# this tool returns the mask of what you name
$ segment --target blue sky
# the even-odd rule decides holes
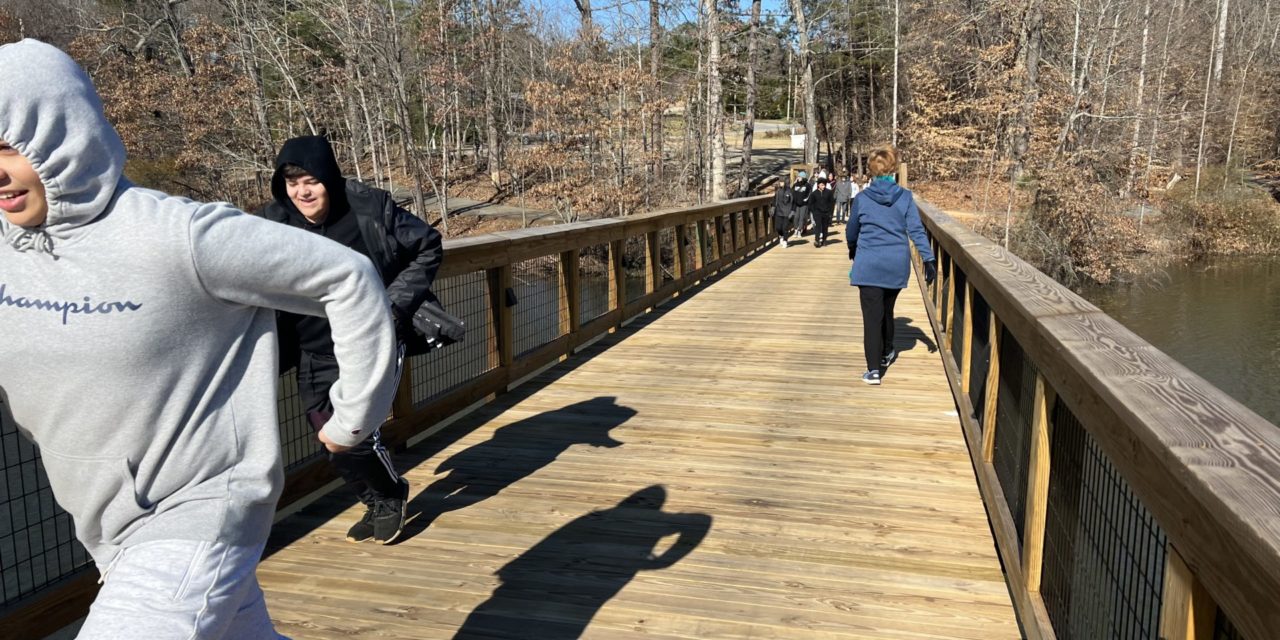
[[[642,38],[647,31],[648,19],[648,0],[592,0],[594,21],[605,29],[606,36],[615,39],[621,35],[629,33]],[[563,32],[570,33],[578,28],[579,16],[573,0],[523,0],[539,15]],[[681,22],[696,20],[696,0],[686,0],[673,9],[669,3],[663,14],[664,26],[668,27]],[[786,0],[762,0],[762,10],[764,14],[788,13]],[[750,11],[750,0],[739,0],[738,5],[743,15]]]

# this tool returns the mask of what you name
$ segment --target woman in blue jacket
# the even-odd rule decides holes
[[[899,293],[907,285],[910,269],[910,240],[914,242],[924,264],[926,282],[931,284],[936,276],[936,263],[911,192],[896,184],[894,174],[898,164],[896,152],[890,147],[873,152],[868,164],[873,180],[854,199],[846,233],[849,256],[853,263],[850,273],[850,285],[858,287],[864,327],[864,351],[868,369],[861,377],[866,384],[880,385],[882,372],[898,357],[894,345],[894,306]]]

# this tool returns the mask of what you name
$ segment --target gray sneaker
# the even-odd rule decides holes
[[[892,350],[882,358],[881,363],[882,369],[885,369],[896,361],[898,354],[896,350]]]
[[[400,477],[399,481],[401,492],[396,496],[377,501],[372,508],[373,514],[372,521],[374,542],[385,545],[396,540],[402,532],[406,518],[408,495],[410,486],[407,480]]]
[[[879,371],[872,370],[863,373],[861,378],[864,383],[871,385],[881,385],[881,379]]]

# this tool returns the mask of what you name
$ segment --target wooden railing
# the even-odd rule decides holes
[[[922,216],[938,257],[939,277],[927,291],[929,309],[1014,599],[1029,638],[1249,638],[1256,640],[1280,637],[1280,431],[1064,287],[932,207],[921,202]]]
[[[449,419],[501,393],[673,296],[689,293],[701,280],[750,256],[773,241],[770,198],[763,196],[682,209],[486,235],[445,242],[445,259],[434,288],[449,310],[467,320],[468,334],[464,342],[428,355],[409,359],[383,438],[392,447],[432,434]],[[22,509],[30,531],[11,530],[8,537],[31,536],[56,521],[54,538],[33,546],[6,556],[23,575],[12,580],[18,597],[0,601],[0,640],[39,638],[84,615],[97,590],[96,577],[83,551],[71,538],[69,516],[54,507],[48,487],[33,480],[31,490],[4,497],[12,509]],[[279,383],[281,438],[287,477],[280,509],[329,487],[337,480],[301,410],[293,371],[282,376]],[[20,441],[12,425],[0,425],[0,460],[17,460],[11,468],[35,478],[38,457],[28,443]],[[48,562],[50,549],[56,549],[58,562]],[[31,511],[25,503],[39,503]]]

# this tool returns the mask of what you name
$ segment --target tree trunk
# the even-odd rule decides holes
[[[575,5],[580,14],[581,22],[581,32],[583,40],[590,40],[594,39],[593,9],[592,8],[591,0],[574,0]]]
[[[664,165],[664,142],[662,94],[659,72],[661,63],[661,40],[660,7],[659,0],[650,0],[649,6],[650,10],[649,20],[650,38],[650,76],[651,94],[654,104],[652,116],[650,160],[653,166],[652,173],[656,185],[663,181]]]
[[[716,0],[703,0],[703,9],[706,13],[705,31],[708,44],[707,73],[708,90],[707,95],[707,110],[710,157],[711,199],[718,201],[727,199],[724,127],[724,111],[721,98],[723,88],[720,70],[720,51],[719,12]]]
[[[896,148],[897,144],[898,128],[898,106],[899,84],[899,45],[900,31],[899,27],[900,17],[900,11],[899,0],[894,0],[894,35],[893,82],[892,109],[892,123],[891,142],[892,146]]]
[[[1216,42],[1213,55],[1213,75],[1212,86],[1216,89],[1221,79],[1225,53],[1225,45],[1227,32],[1229,7],[1230,0],[1222,0],[1219,8],[1217,25]]]
[[[1024,170],[1032,132],[1034,108],[1038,100],[1038,74],[1039,60],[1042,42],[1043,14],[1038,0],[1030,0],[1024,17],[1019,42],[1017,61],[1023,65],[1024,85],[1023,99],[1017,118],[1011,143],[1011,153],[1013,164],[1010,179],[1010,191],[1006,214],[1004,234],[1004,247],[1008,247],[1011,212],[1016,185]]]
[[[1125,189],[1126,194],[1132,187],[1137,175],[1137,159],[1139,151],[1141,124],[1143,115],[1148,54],[1148,48],[1151,13],[1151,0],[1146,0],[1143,11],[1143,30],[1136,101],[1134,113],[1134,120],[1130,151],[1130,174]]]
[[[1039,0],[1030,0],[1023,21],[1022,32],[1020,36],[1018,61],[1023,67],[1024,88],[1022,101],[1014,131],[1011,153],[1014,162],[1013,171],[1015,179],[1020,178],[1025,166],[1025,157],[1029,149],[1035,105],[1038,100],[1038,71],[1042,40],[1043,16]]]
[[[1207,110],[1214,78],[1213,68],[1206,69],[1206,79],[1202,107],[1202,112],[1197,149],[1196,172],[1193,199],[1197,202],[1201,182],[1204,151],[1205,134],[1207,122]],[[1211,66],[1215,64],[1214,60],[1219,46],[1215,33],[1211,40],[1210,57],[1209,61]],[[1225,6],[1228,0],[1220,0],[1220,12],[1225,15],[1225,11],[1221,11],[1221,7]]]
[[[804,104],[805,134],[804,157],[804,163],[811,165],[816,163],[818,154],[816,106],[810,42],[804,10],[801,0],[790,0],[791,10],[796,21],[800,50]]]
[[[756,82],[755,70],[757,51],[757,34],[760,22],[761,0],[752,0],[751,19],[748,38],[748,57],[746,81],[746,112],[743,137],[741,171],[736,194],[740,196],[747,194],[750,183],[751,161],[754,132],[757,87]]]

